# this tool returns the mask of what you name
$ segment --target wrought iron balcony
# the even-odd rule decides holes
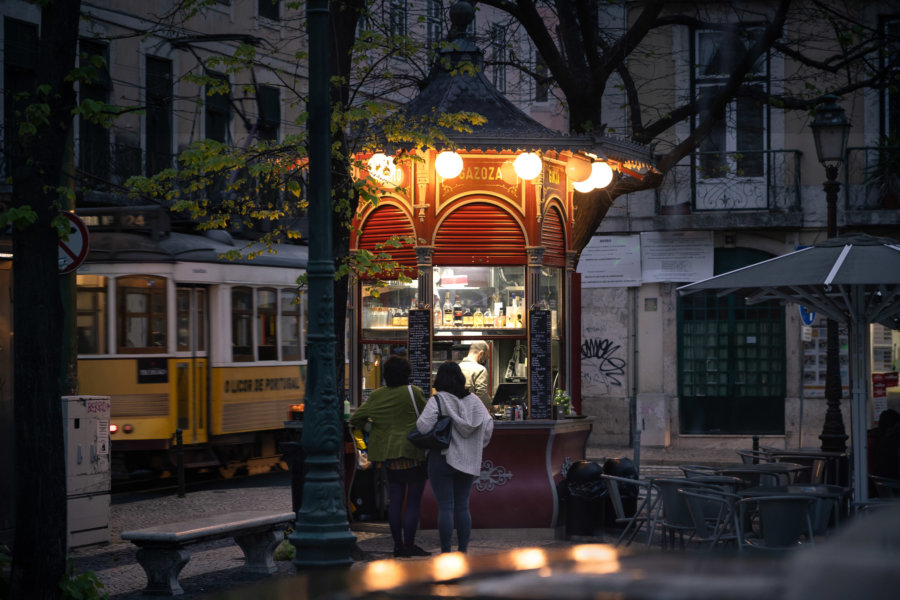
[[[698,213],[714,211],[759,211],[775,213],[800,212],[800,152],[795,150],[774,150],[770,151],[743,152],[695,153],[683,164],[668,172],[657,192],[657,215],[667,215]]]

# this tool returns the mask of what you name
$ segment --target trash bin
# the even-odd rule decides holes
[[[632,479],[636,479],[636,470],[633,463],[630,459],[623,457],[607,459],[604,463],[602,470],[603,474]],[[619,485],[619,487],[622,503],[625,516],[630,517],[636,513],[639,490],[637,485]],[[614,509],[609,505],[604,522],[604,528],[616,527]],[[607,503],[611,504],[611,500],[607,499]]]
[[[584,460],[573,463],[568,469],[565,480],[562,486],[561,503],[565,517],[565,536],[595,536],[605,519],[606,505],[607,501],[605,487],[602,480],[603,469],[596,463],[591,461]]]

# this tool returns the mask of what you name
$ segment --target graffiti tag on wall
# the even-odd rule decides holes
[[[621,387],[627,361],[617,355],[621,349],[620,345],[611,340],[603,338],[585,339],[581,347],[582,369],[582,381],[589,384]]]

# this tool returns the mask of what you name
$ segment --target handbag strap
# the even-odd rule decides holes
[[[419,413],[415,400],[414,394],[412,390],[412,386],[408,384],[408,388],[415,413],[418,420],[419,414]]]

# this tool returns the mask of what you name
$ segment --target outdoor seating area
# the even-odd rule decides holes
[[[614,544],[627,546],[636,540],[650,548],[657,545],[664,550],[700,548],[709,551],[720,549],[737,552],[784,552],[828,539],[849,522],[868,513],[892,505],[900,505],[900,482],[871,477],[878,498],[854,505],[848,470],[849,458],[847,453],[756,448],[737,452],[741,462],[714,465],[688,464],[678,466],[684,477],[664,476],[639,479],[602,475],[615,514],[615,525],[623,527]],[[637,502],[631,509],[622,502],[623,490],[628,490],[627,496],[633,497],[637,489]]]

